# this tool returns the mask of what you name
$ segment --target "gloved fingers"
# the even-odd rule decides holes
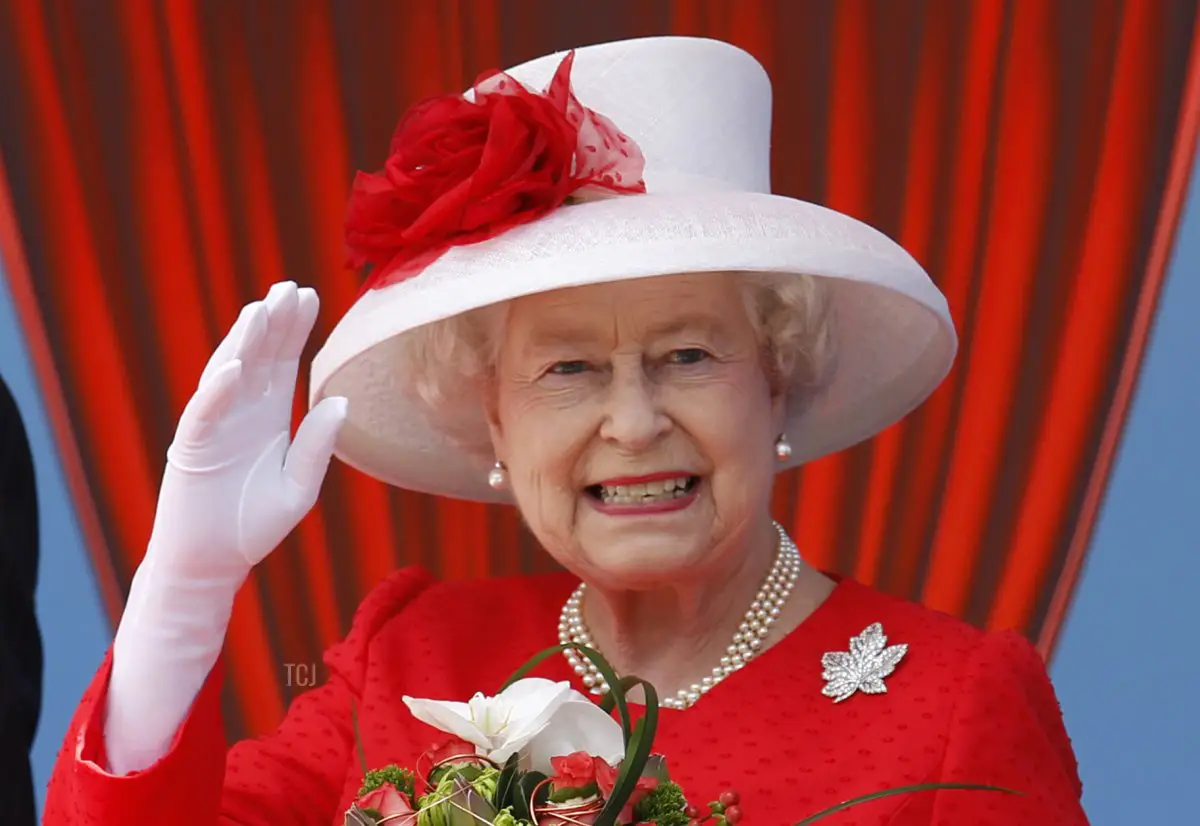
[[[246,366],[245,390],[248,396],[260,396],[268,392],[278,351],[282,342],[291,326],[298,302],[295,282],[280,282],[272,285],[263,301],[266,319],[266,334],[253,350],[243,356]]]
[[[281,344],[278,356],[279,361],[298,361],[312,331],[319,308],[319,300],[316,291],[309,286],[297,290],[297,306],[290,328]]]
[[[275,409],[273,414],[278,420],[290,423],[292,410],[295,399],[300,356],[313,328],[320,304],[313,288],[302,288],[297,291],[297,307],[292,319],[291,327],[287,331],[274,363],[271,381],[270,403]]]
[[[243,363],[235,358],[226,362],[213,372],[187,403],[178,423],[174,445],[193,445],[202,441],[225,414],[238,397],[239,385],[243,370]]]
[[[264,345],[263,352],[268,360],[275,363],[280,357],[280,350],[287,340],[299,308],[299,291],[295,282],[288,281],[273,284],[265,300],[268,307],[268,338]]]
[[[203,386],[215,372],[232,359],[241,358],[244,353],[255,346],[257,341],[265,332],[263,302],[256,301],[244,306],[234,324],[215,350],[202,373],[198,386]]]
[[[344,397],[329,397],[320,402],[310,410],[301,423],[284,460],[283,472],[285,478],[291,481],[299,491],[301,503],[308,508],[315,501],[328,467],[339,430],[346,419],[348,404]]]

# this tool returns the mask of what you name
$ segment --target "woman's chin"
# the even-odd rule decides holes
[[[604,582],[599,584],[636,590],[652,588],[678,581],[694,574],[711,552],[712,541],[710,520],[703,502],[692,500],[683,507],[651,512],[611,513],[585,505],[587,512],[580,517],[578,539],[590,566]]]
[[[697,566],[705,558],[702,553],[681,553],[678,544],[670,549],[631,543],[617,547],[610,547],[588,555],[589,567],[597,573],[594,577],[587,577],[595,586],[616,591],[646,591],[679,583],[695,573]]]

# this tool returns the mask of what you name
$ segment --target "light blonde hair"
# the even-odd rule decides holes
[[[502,302],[410,330],[398,352],[400,369],[416,398],[423,403],[428,420],[461,448],[483,458],[492,454],[480,397],[487,379],[493,374],[502,338],[507,304]],[[831,299],[825,280],[805,275],[784,277],[749,273],[736,275],[741,281],[745,308],[753,324],[763,356],[763,367],[773,391],[790,393],[791,408],[812,398],[826,384],[834,362]]]

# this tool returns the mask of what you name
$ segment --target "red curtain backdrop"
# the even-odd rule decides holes
[[[746,48],[763,62],[775,82],[775,191],[829,205],[879,226],[922,261],[948,296],[963,342],[958,366],[928,405],[875,440],[780,478],[775,506],[810,561],[984,625],[1019,628],[1050,651],[1084,553],[1135,380],[1195,147],[1199,99],[1196,4],[1182,0],[687,1],[436,0],[332,2],[182,0],[99,3],[17,1],[0,4],[0,148],[8,185],[0,200],[0,244],[46,393],[105,599],[114,621],[147,539],[166,445],[205,360],[243,305],[286,277],[318,288],[324,307],[309,355],[357,294],[358,277],[343,269],[339,225],[353,170],[379,168],[398,114],[420,96],[465,88],[478,73],[554,50],[623,37],[672,33],[719,37]],[[416,562],[450,578],[538,570],[549,565],[510,511],[398,492],[335,464],[318,507],[240,594],[227,647],[232,667],[227,697],[231,737],[263,731],[277,722],[291,693],[286,663],[310,663],[343,633],[361,596],[394,567]]]

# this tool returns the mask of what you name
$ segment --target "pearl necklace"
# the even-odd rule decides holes
[[[674,697],[665,697],[660,701],[663,707],[679,710],[689,708],[723,679],[741,668],[761,651],[770,629],[779,617],[799,575],[802,560],[795,545],[780,524],[774,523],[779,536],[779,549],[774,563],[720,662],[708,676],[684,689],[680,689]],[[582,615],[581,607],[587,584],[581,583],[566,602],[562,610],[558,627],[560,643],[595,647]],[[606,694],[610,688],[595,665],[571,647],[563,651],[569,664],[592,694]]]

